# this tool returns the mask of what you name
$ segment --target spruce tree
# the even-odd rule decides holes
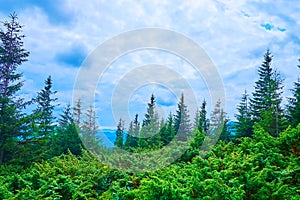
[[[292,126],[295,127],[300,123],[300,77],[299,75],[297,82],[294,83],[294,88],[292,89],[293,97],[289,97],[288,100],[288,104],[287,108],[289,121]],[[298,65],[298,68],[300,68],[300,65]],[[300,63],[300,58],[299,61]]]
[[[129,126],[126,137],[124,145],[124,149],[131,149],[129,148],[135,145],[133,145],[133,141],[134,135],[133,137],[134,132],[133,123],[132,120],[129,125]]]
[[[186,141],[189,136],[191,136],[191,129],[192,125],[189,118],[188,110],[186,104],[185,106],[184,96],[182,93],[179,101],[178,106],[175,117],[174,118],[174,128],[179,140],[182,141]]]
[[[160,148],[163,144],[162,139],[162,130],[166,128],[166,123],[164,119],[162,118],[158,124],[158,120],[157,123],[157,130],[154,135],[150,136],[152,137],[148,139],[148,145],[150,148],[154,148],[156,149]],[[158,119],[158,114],[157,117]]]
[[[93,151],[97,150],[100,141],[97,141],[96,135],[98,131],[98,129],[96,113],[92,106],[90,106],[86,111],[84,114],[85,117],[82,123],[82,125],[79,129],[81,138],[86,148]]]
[[[140,129],[140,124],[138,120],[138,114],[136,114],[135,117],[134,121],[130,122],[130,123],[124,146],[125,149],[129,149],[136,148],[138,146],[138,142]]]
[[[62,112],[58,121],[59,122],[59,126],[64,128],[65,127],[70,124],[74,123],[74,121],[72,113],[71,106],[68,104],[64,109]]]
[[[144,148],[148,146],[152,146],[151,141],[151,137],[155,137],[159,130],[159,120],[158,115],[155,109],[155,98],[153,94],[152,93],[150,100],[150,101],[148,104],[147,111],[145,115],[145,117],[143,121],[139,137],[139,147],[140,147]]]
[[[163,145],[166,145],[170,143],[174,137],[175,135],[174,122],[173,118],[172,113],[170,113],[166,122],[165,121],[165,125],[161,128],[160,133],[160,137]]]
[[[34,111],[35,119],[35,123],[38,124],[40,134],[39,137],[45,137],[50,138],[52,133],[53,133],[54,128],[53,123],[55,119],[54,115],[53,114],[54,108],[59,104],[56,104],[57,98],[53,97],[57,92],[58,91],[52,91],[52,83],[51,76],[47,76],[49,77],[45,80],[45,86],[40,92],[39,91],[37,97],[33,100],[37,103],[37,107]]]
[[[217,139],[214,137],[219,136],[219,140],[229,141],[230,137],[230,133],[228,131],[228,124],[229,120],[230,119],[226,118],[226,113],[221,106],[221,103],[220,98],[216,103],[214,109],[211,114],[209,129],[209,134],[211,137]]]
[[[56,126],[54,123],[55,118],[53,114],[54,109],[56,105],[57,98],[52,97],[58,92],[52,90],[52,82],[50,75],[45,81],[45,86],[41,91],[37,93],[37,97],[32,100],[37,104],[33,112],[30,116],[31,121],[30,123],[31,125],[29,142],[33,145],[25,151],[30,151],[32,156],[31,160],[38,160],[51,157],[53,152],[55,136],[56,132]]]
[[[114,143],[115,146],[121,148],[123,148],[123,144],[124,128],[124,123],[122,119],[120,119],[117,127],[116,134],[116,139]]]
[[[218,130],[218,128],[223,126],[224,124],[224,112],[222,108],[221,107],[221,103],[220,98],[216,103],[214,107],[214,109],[211,113],[210,122],[210,126],[209,133],[210,135],[214,135],[215,134],[214,131],[217,130]]]
[[[61,154],[70,152],[75,155],[80,155],[81,153],[81,149],[83,145],[79,136],[77,128],[73,118],[71,106],[67,105],[60,116],[59,121],[58,119],[59,125],[57,129],[56,134],[54,138],[54,148],[52,153],[53,157]]]
[[[253,133],[253,122],[251,118],[251,114],[249,106],[249,94],[248,96],[246,89],[241,99],[241,103],[239,104],[237,108],[238,112],[235,116],[237,120],[236,124],[235,122],[236,137],[251,137]]]
[[[209,120],[207,118],[206,103],[207,104],[205,100],[204,99],[201,106],[201,110],[199,112],[199,117],[197,123],[197,128],[200,132],[202,131],[206,133],[208,132],[209,122]]]
[[[253,93],[253,97],[250,101],[250,106],[253,120],[258,123],[267,131],[274,136],[278,136],[279,131],[285,128],[284,123],[283,111],[280,106],[282,99],[283,80],[280,76],[280,74],[273,70],[271,66],[272,58],[271,52],[268,49],[264,56],[264,60],[262,64],[258,70],[259,80],[255,82],[255,90]]]
[[[145,115],[145,117],[142,124],[142,127],[147,126],[151,124],[154,118],[155,114],[155,99],[154,94],[152,94],[150,100],[150,102],[148,104],[147,111]]]
[[[22,33],[23,26],[19,24],[18,19],[16,14],[10,14],[10,21],[6,21],[2,23],[4,29],[0,29],[0,163],[7,161],[13,158],[13,155],[16,150],[17,137],[21,134],[21,125],[23,118],[22,110],[26,105],[22,99],[16,97],[16,93],[20,90],[24,83],[21,80],[22,76],[23,75],[16,70],[26,61],[30,53],[23,48],[23,38],[25,37]]]
[[[75,105],[73,107],[73,112],[74,122],[77,126],[79,128],[81,127],[82,109],[82,103],[80,99],[78,99],[75,103]]]
[[[253,93],[253,97],[250,101],[251,109],[253,117],[255,121],[262,120],[261,111],[266,110],[272,107],[272,102],[273,104],[271,97],[272,92],[274,92],[271,83],[272,78],[274,73],[271,67],[272,57],[271,53],[268,49],[264,56],[264,60],[262,64],[258,70],[259,80],[255,82],[255,87],[254,85],[255,90]]]
[[[228,124],[230,120],[230,119],[225,116],[224,123],[224,125],[221,132],[219,139],[220,140],[227,142],[229,142],[231,139],[231,134],[229,130],[229,126]]]
[[[97,133],[98,130],[97,121],[96,113],[92,106],[91,105],[87,111],[86,109],[85,115],[85,119],[83,120],[83,124],[81,128],[81,129],[85,131],[86,134],[93,136]]]
[[[139,138],[140,132],[140,123],[138,119],[138,113],[137,115],[136,113],[135,118],[133,122],[133,132],[134,130],[133,134],[136,140]]]

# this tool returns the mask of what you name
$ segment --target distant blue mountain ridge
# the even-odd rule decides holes
[[[100,138],[99,139],[103,145],[109,148],[113,148],[114,147],[114,143],[116,139],[116,130],[112,129],[102,129],[96,134],[96,138]],[[124,138],[125,138],[126,133],[125,131]]]

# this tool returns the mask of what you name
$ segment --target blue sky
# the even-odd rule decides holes
[[[291,88],[299,73],[297,66],[300,55],[300,40],[299,36],[300,16],[300,4],[295,0],[286,1],[282,0],[273,1],[269,0],[243,0],[239,1],[225,0],[191,0],[181,1],[167,0],[137,1],[125,0],[107,1],[91,0],[87,1],[71,0],[52,1],[48,0],[39,1],[31,0],[0,0],[0,21],[7,19],[8,14],[14,12],[18,14],[20,22],[25,25],[23,30],[26,36],[24,41],[26,49],[31,52],[28,62],[23,65],[21,69],[24,73],[25,84],[23,88],[23,94],[29,98],[35,95],[43,86],[43,82],[49,74],[53,77],[54,87],[58,92],[57,96],[61,105],[58,110],[72,102],[73,87],[79,70],[83,61],[103,42],[121,33],[136,29],[153,27],[171,30],[181,33],[195,42],[204,49],[217,68],[223,81],[226,97],[226,111],[232,120],[236,111],[236,107],[244,90],[247,89],[250,94],[253,90],[253,85],[257,78],[257,70],[262,61],[264,53],[268,47],[274,55],[273,66],[280,71],[285,79],[285,91],[284,96],[289,96]],[[191,85],[200,103],[205,97],[211,105],[208,88],[207,90],[204,77],[195,74],[191,66],[182,59],[166,52],[147,50],[127,54],[113,63],[99,83],[95,95],[96,110],[101,126],[114,126],[110,97],[121,77],[137,66],[153,63],[168,66],[181,75]],[[157,96],[159,112],[165,116],[176,109],[176,95],[171,91],[176,89],[157,84],[139,85],[129,96],[128,105],[129,112],[132,117],[136,112],[141,114],[145,112],[145,106],[152,92]],[[195,115],[192,110],[190,116]]]

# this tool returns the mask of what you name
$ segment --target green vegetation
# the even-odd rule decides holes
[[[30,167],[22,169],[9,165],[2,165],[0,172],[0,199],[40,199],[44,198],[51,199],[149,199],[296,199],[300,198],[300,168],[299,164],[300,146],[300,125],[296,128],[289,128],[276,138],[272,137],[260,127],[256,126],[254,132],[253,138],[242,138],[239,144],[221,142],[213,148],[211,152],[203,158],[195,155],[191,162],[178,162],[161,169],[155,171],[137,174],[133,174],[120,170],[112,169],[100,162],[88,153],[84,151],[81,156],[76,156],[70,153],[38,163],[32,163]]]
[[[229,121],[219,99],[208,120],[205,99],[197,112],[194,123],[191,122],[184,95],[181,95],[175,115],[171,113],[166,120],[159,118],[156,109],[156,100],[154,94],[151,95],[144,118],[140,124],[138,114],[130,124],[126,135],[123,119],[117,124],[115,148],[109,149],[100,146],[95,136],[98,130],[95,111],[91,107],[87,110],[82,110],[80,98],[73,109],[68,105],[57,120],[52,113],[57,105],[51,75],[46,79],[44,88],[33,99],[27,100],[17,97],[18,92],[22,89],[22,74],[17,70],[30,54],[23,47],[22,27],[17,20],[17,16],[12,14],[9,22],[3,22],[4,30],[0,29],[0,199],[200,199],[300,199],[300,109],[300,81],[294,82],[293,95],[286,106],[282,106],[282,98],[283,81],[279,73],[271,67],[272,55],[268,49],[263,62],[258,71],[259,78],[255,85],[255,90],[251,97],[245,92],[237,109],[235,128],[236,136],[229,132]],[[110,153],[108,158],[103,154],[93,155],[100,149]],[[30,114],[24,111],[27,106],[35,107]],[[130,157],[126,154],[119,154],[120,150],[135,154]],[[83,142],[89,149],[84,149]],[[216,145],[211,141],[218,141]]]

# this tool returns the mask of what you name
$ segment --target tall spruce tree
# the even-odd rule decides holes
[[[274,136],[278,136],[279,131],[281,131],[284,127],[284,122],[283,111],[281,108],[282,94],[283,84],[282,86],[283,80],[280,76],[280,74],[272,69],[271,64],[272,60],[272,56],[270,50],[267,50],[264,56],[264,60],[262,64],[258,70],[259,80],[255,82],[255,90],[252,95],[253,97],[250,101],[250,106],[253,120],[258,123],[267,131]]]
[[[51,76],[47,76],[49,77],[45,80],[45,86],[40,92],[39,91],[37,97],[33,100],[37,103],[37,107],[34,111],[35,119],[35,123],[39,124],[38,125],[40,134],[39,137],[45,137],[50,138],[52,133],[53,133],[54,128],[53,123],[55,119],[54,115],[53,114],[54,108],[59,104],[56,104],[57,98],[53,97],[57,92],[58,91],[52,91],[52,81]]]
[[[266,110],[272,107],[273,103],[271,98],[272,94],[274,91],[272,83],[272,78],[274,73],[271,67],[272,57],[271,53],[268,49],[264,56],[264,60],[262,64],[259,68],[258,70],[259,80],[255,82],[255,87],[254,85],[255,90],[253,93],[253,97],[250,101],[251,109],[253,117],[255,121],[262,120],[261,111]]]
[[[13,156],[16,146],[17,141],[16,138],[20,135],[22,131],[20,131],[23,116],[22,111],[26,104],[24,103],[23,99],[16,97],[16,93],[20,90],[24,83],[21,80],[22,76],[23,75],[16,70],[26,61],[30,53],[23,48],[23,38],[25,37],[22,33],[23,26],[19,24],[18,19],[16,14],[10,14],[10,21],[6,21],[2,23],[4,29],[0,29],[0,163],[10,160]]]
[[[184,100],[184,96],[182,92],[178,105],[178,107],[176,113],[176,114],[174,117],[174,128],[179,140],[184,141],[186,141],[189,136],[191,136],[191,129],[192,125],[190,121],[188,110]]]
[[[143,121],[139,137],[139,146],[143,148],[146,147],[151,146],[151,137],[153,137],[158,133],[159,129],[160,122],[159,121],[158,115],[155,109],[155,97],[152,93],[150,100],[150,101],[148,104],[147,111],[145,115],[145,117]]]
[[[289,121],[292,126],[295,127],[300,123],[300,76],[298,76],[297,82],[294,83],[294,88],[292,89],[293,97],[289,97],[288,100],[288,104],[287,108]],[[300,68],[300,65],[298,65],[298,68]],[[299,61],[300,63],[300,58]]]
[[[37,160],[51,157],[51,156],[54,145],[56,126],[54,123],[55,118],[53,114],[54,109],[56,105],[57,98],[53,97],[57,92],[52,90],[52,81],[50,75],[45,81],[45,86],[41,91],[37,93],[37,97],[32,100],[37,104],[37,105],[30,117],[32,121],[31,122],[31,126],[30,133],[31,131],[31,136],[29,140],[32,145],[27,151],[30,151],[33,158],[30,160]]]
[[[249,94],[248,96],[246,89],[241,99],[241,103],[239,104],[237,108],[238,114],[235,115],[237,122],[235,123],[236,137],[251,137],[253,133],[253,122],[251,118],[251,114],[249,102]]]

